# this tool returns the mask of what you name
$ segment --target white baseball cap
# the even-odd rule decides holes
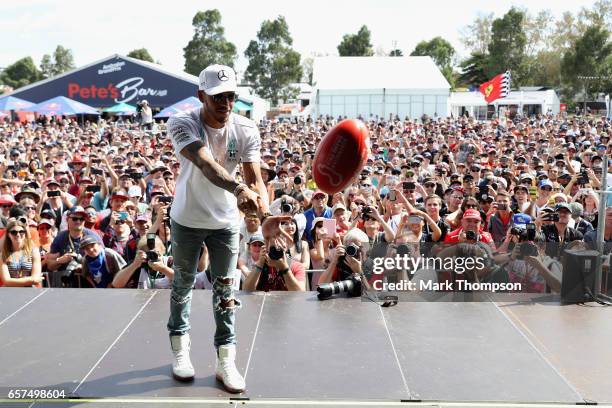
[[[199,90],[203,91],[208,95],[215,95],[226,92],[237,92],[237,84],[235,71],[229,66],[215,64],[208,67],[201,71],[199,78]]]

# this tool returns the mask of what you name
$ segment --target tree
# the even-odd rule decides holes
[[[366,25],[363,25],[356,34],[345,34],[342,41],[337,48],[340,56],[372,56],[374,53],[370,38],[371,34]]]
[[[512,80],[515,85],[520,84],[524,81],[526,36],[523,28],[524,14],[523,12],[513,7],[501,18],[495,19],[492,24],[492,38],[488,48],[489,53],[487,75],[492,77],[508,70],[512,70]]]
[[[138,49],[135,49],[129,52],[127,55],[129,57],[153,63],[154,61],[153,57],[150,54],[146,48],[142,48]]]
[[[567,51],[563,56],[561,63],[561,73],[564,83],[568,85],[566,91],[568,95],[575,95],[584,85],[583,79],[578,78],[579,76],[602,77],[609,77],[612,73],[612,44],[608,41],[610,32],[600,24],[586,29],[585,33],[576,41],[575,46]],[[587,94],[591,88],[603,91],[610,88],[610,79],[601,78],[588,81]]]
[[[401,49],[393,49],[389,54],[389,56],[393,57],[398,56],[403,56],[403,53]]]
[[[55,67],[55,75],[58,75],[62,73],[66,72],[75,68],[74,59],[71,50],[58,45],[54,53]]]
[[[468,50],[479,55],[487,53],[492,34],[491,29],[494,13],[488,14],[479,14],[473,23],[463,28],[460,32],[460,40]]]
[[[280,16],[273,21],[265,20],[262,24],[257,34],[257,40],[251,40],[245,52],[245,56],[249,61],[245,76],[246,81],[250,83],[262,97],[270,99],[274,105],[278,103],[282,90],[292,83],[301,81],[303,71],[300,62],[300,54],[291,48],[293,40],[289,32],[288,26],[284,17]]]
[[[488,57],[484,53],[474,52],[459,65],[461,72],[457,80],[457,86],[476,87],[490,79],[488,76],[486,71],[488,62]]]
[[[67,49],[60,45],[58,45],[55,50],[52,56],[48,54],[43,55],[40,66],[43,78],[49,78],[66,72],[75,68],[73,56],[71,50]]]
[[[314,58],[312,57],[307,57],[302,60],[302,64],[303,76],[302,81],[308,83],[309,85],[313,85],[313,72]]]
[[[436,37],[429,41],[420,41],[410,55],[413,56],[430,56],[444,75],[451,85],[453,84],[452,61],[455,54],[455,50],[449,42],[440,37]]]
[[[199,75],[202,69],[212,64],[218,64],[227,65],[233,67],[237,54],[235,45],[225,39],[223,26],[221,24],[221,13],[216,9],[204,11],[200,11],[196,13],[192,21],[195,33],[193,37],[184,49],[185,67],[185,71],[194,75]]]
[[[0,75],[0,81],[5,84],[15,89],[25,86],[42,79],[42,75],[34,63],[31,57],[26,57],[19,60],[5,68]]]
[[[55,66],[51,56],[49,54],[45,54],[42,58],[40,66],[41,73],[43,78],[47,78],[51,77],[55,75]]]

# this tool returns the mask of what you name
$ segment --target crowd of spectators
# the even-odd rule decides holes
[[[341,118],[302,119],[291,121],[262,121],[259,125],[261,137],[261,167],[273,214],[292,214],[292,221],[280,225],[288,233],[283,250],[266,247],[258,217],[240,219],[240,254],[235,273],[237,287],[246,290],[313,290],[320,284],[346,279],[350,274],[364,272],[371,282],[377,279],[392,281],[427,277],[440,281],[453,279],[453,271],[386,268],[384,275],[371,272],[373,258],[409,254],[414,258],[430,256],[457,257],[467,252],[482,254],[493,262],[482,272],[471,274],[470,280],[520,282],[526,292],[559,292],[562,278],[562,256],[566,249],[581,250],[595,247],[600,195],[595,192],[612,170],[603,168],[603,157],[612,153],[612,123],[601,117],[540,115],[479,121],[467,117],[426,120],[363,118],[370,131],[371,153],[362,172],[345,191],[330,196],[317,188],[312,176],[312,161],[319,141]],[[142,127],[125,122],[104,121],[81,124],[70,118],[43,118],[34,123],[0,123],[0,235],[1,259],[0,286],[127,288],[170,288],[173,280],[172,236],[168,215],[181,169],[163,123]],[[206,245],[202,245],[195,288],[211,288]],[[607,207],[604,237],[608,254],[612,243],[612,207]]]

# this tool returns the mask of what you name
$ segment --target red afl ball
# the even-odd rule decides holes
[[[369,133],[365,123],[355,119],[345,119],[329,130],[327,134],[323,137],[316,150],[313,162],[313,176],[318,188],[330,195],[343,190],[362,170],[367,160],[369,153]]]

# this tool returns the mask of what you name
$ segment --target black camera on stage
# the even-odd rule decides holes
[[[354,244],[350,244],[345,249],[346,253],[347,254],[339,258],[337,266],[339,271],[341,280],[334,282],[319,285],[317,288],[318,295],[317,296],[319,300],[326,300],[337,294],[346,293],[348,297],[356,297],[361,296],[362,290],[362,284],[361,277],[357,274],[354,273],[346,263],[346,257],[348,256],[359,259],[361,252],[360,247]]]

